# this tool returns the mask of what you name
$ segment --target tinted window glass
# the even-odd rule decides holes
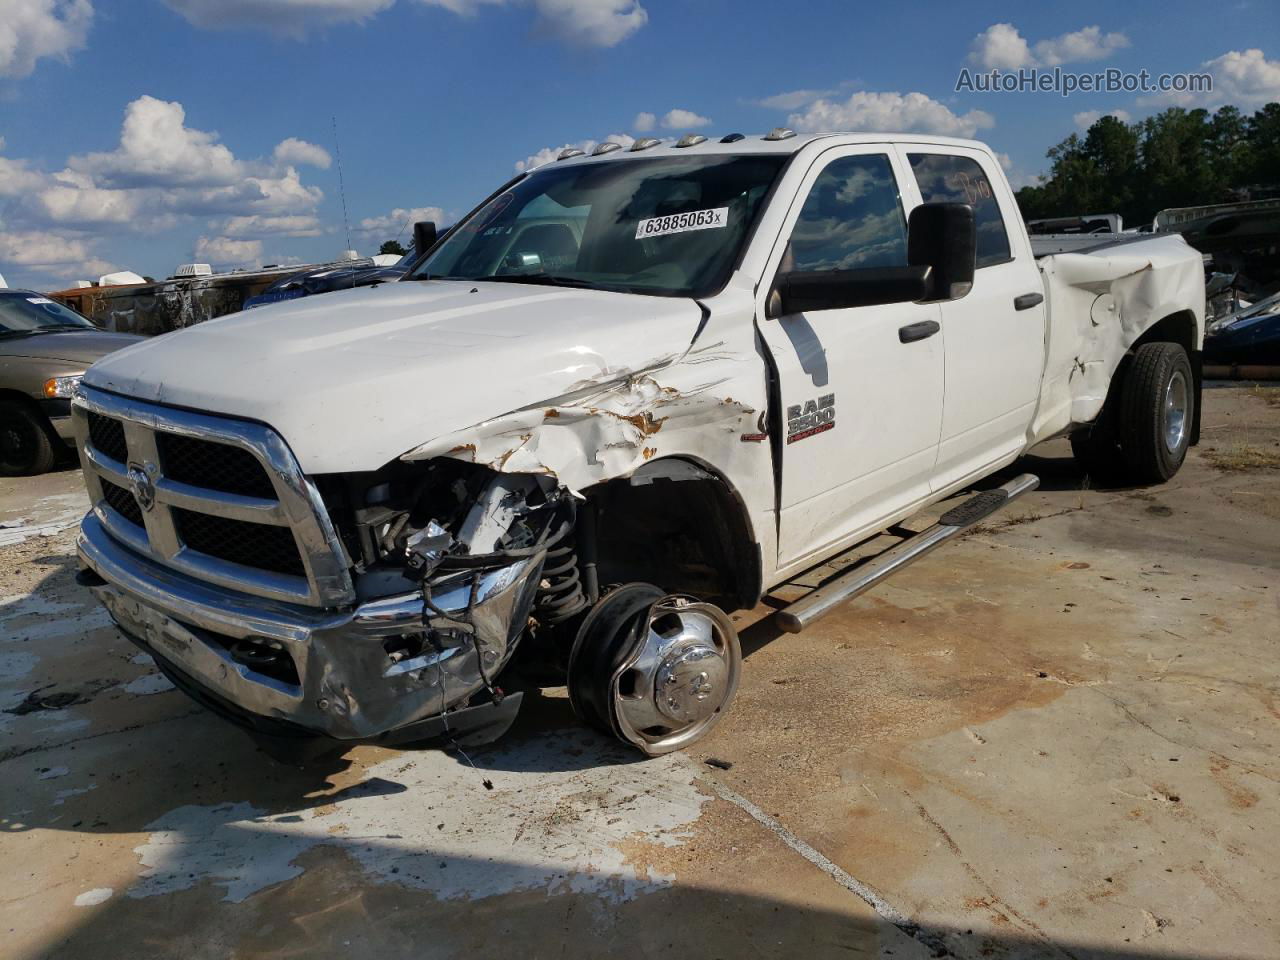
[[[833,160],[821,173],[807,197],[793,231],[783,267],[786,271],[818,271],[906,265],[906,226],[896,182],[887,155],[863,155]]]
[[[970,158],[951,155],[927,154],[910,154],[909,159],[924,202],[958,202],[971,204],[974,208],[977,233],[976,242],[976,265],[980,267],[1009,260],[1011,255],[1007,232],[990,182],[978,163]]]

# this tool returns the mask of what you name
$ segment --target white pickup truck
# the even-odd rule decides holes
[[[770,589],[1010,464],[1037,442],[1066,434],[1094,474],[1129,483],[1161,482],[1176,473],[1197,433],[1205,294],[1200,256],[1174,235],[1035,259],[1011,190],[991,149],[976,142],[908,135],[838,134],[799,137],[781,128],[769,134],[566,150],[558,160],[504,185],[437,242],[428,223],[416,231],[421,256],[402,280],[221,318],[123,350],[92,366],[73,405],[91,508],[79,535],[81,579],[179,687],[257,733],[393,743],[441,736],[480,743],[507,730],[521,701],[512,679],[529,674],[567,688],[579,717],[652,755],[683,747],[705,734],[730,705],[742,667],[738,638],[724,610],[754,606]],[[783,629],[797,630],[1036,483],[1025,475],[946,514],[937,524],[779,613]]]

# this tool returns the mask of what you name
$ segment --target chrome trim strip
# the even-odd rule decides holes
[[[71,405],[76,437],[83,459],[85,481],[96,516],[113,536],[135,550],[191,576],[257,596],[313,606],[345,606],[356,600],[347,554],[317,490],[302,471],[283,439],[266,425],[166,407],[115,395],[82,384]],[[295,577],[235,564],[196,552],[182,544],[172,514],[173,507],[233,520],[290,527],[307,576]],[[226,444],[249,452],[263,467],[277,495],[276,501],[230,494],[178,482],[165,477],[155,438],[156,430]],[[102,478],[131,490],[129,468],[92,447],[88,429],[89,410],[123,422],[130,463],[154,466],[155,506],[143,512],[146,538],[103,503]]]

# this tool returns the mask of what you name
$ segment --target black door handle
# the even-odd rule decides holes
[[[1033,292],[1014,297],[1014,309],[1018,311],[1029,309],[1042,303],[1044,299],[1043,293],[1038,292]]]
[[[940,331],[940,323],[931,320],[918,322],[901,327],[898,332],[901,343],[909,343],[929,338]]]

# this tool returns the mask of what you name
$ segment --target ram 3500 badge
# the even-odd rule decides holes
[[[753,606],[770,588],[1010,464],[1035,442],[1066,434],[1091,470],[1152,483],[1173,475],[1197,434],[1204,296],[1200,258],[1177,237],[1143,239],[1035,260],[1010,189],[991,150],[975,142],[903,135],[847,134],[799,137],[780,129],[767,135],[573,152],[504,186],[436,243],[428,223],[414,231],[419,256],[402,281],[279,304],[196,326],[116,353],[88,370],[72,410],[92,507],[79,536],[82,576],[122,628],[193,698],[257,733],[388,742],[428,738],[491,739],[510,726],[530,678],[566,686],[579,717],[649,754],[675,750],[705,735],[729,708],[743,665],[730,610]],[[1033,486],[1024,476],[946,513],[939,524],[780,613],[783,628],[796,631]]]

